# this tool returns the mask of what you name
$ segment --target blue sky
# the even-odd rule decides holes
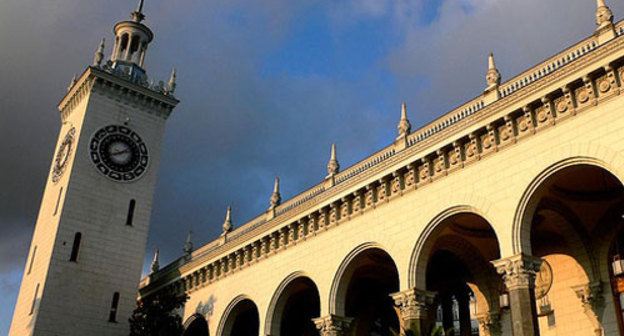
[[[182,102],[168,121],[145,261],[147,266],[153,250],[160,247],[162,265],[178,257],[188,230],[193,228],[195,246],[199,246],[218,236],[227,204],[232,204],[235,227],[267,210],[274,176],[280,176],[284,200],[322,180],[332,141],[338,143],[338,159],[344,168],[390,143],[395,137],[401,102],[408,103],[408,115],[415,129],[483,91],[487,52],[494,51],[503,81],[594,32],[595,0],[342,0],[188,1],[146,0],[147,25],[156,33],[145,65],[150,76],[166,80],[173,65],[178,69],[178,96]],[[111,42],[113,24],[126,19],[136,5],[133,0],[111,0],[104,2],[67,1],[1,0],[0,5],[0,181],[0,334],[7,334],[30,240],[60,123],[56,106],[74,72],[80,73],[89,62],[102,36]],[[624,14],[624,3],[606,0],[618,19]]]

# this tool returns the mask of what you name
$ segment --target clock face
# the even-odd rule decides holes
[[[146,171],[149,160],[147,147],[138,134],[127,127],[118,125],[109,125],[95,132],[90,143],[90,154],[92,161],[97,169],[103,174],[112,180],[126,182],[132,181],[140,177]]]
[[[69,159],[72,153],[74,145],[75,133],[75,128],[71,127],[69,131],[67,132],[56,153],[53,166],[52,180],[55,184],[59,181],[63,174],[69,161]]]

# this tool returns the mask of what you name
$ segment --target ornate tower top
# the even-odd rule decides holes
[[[336,147],[335,143],[332,143],[330,160],[329,161],[327,166],[328,176],[332,176],[338,173],[339,171],[340,166],[337,160],[336,155]]]
[[[597,0],[596,22],[599,27],[597,28],[601,28],[610,24],[613,24],[613,15],[609,7],[605,4],[604,0]]]
[[[145,76],[144,63],[148,44],[153,40],[153,33],[148,27],[141,23],[145,18],[143,11],[144,0],[140,0],[137,10],[131,14],[132,21],[122,21],[117,23],[114,27],[115,41],[111,57],[111,68],[121,71],[135,81],[141,81]]]
[[[225,220],[222,227],[223,228],[223,232],[222,235],[224,235],[231,231],[233,227],[232,221],[231,218],[231,206],[228,205],[227,209],[226,214]]]
[[[399,135],[399,137],[404,137],[408,135],[411,131],[411,125],[408,119],[407,120],[406,109],[406,104],[407,103],[403,102],[401,108],[401,118],[397,127]]]
[[[276,207],[281,204],[281,196],[279,190],[279,178],[277,177],[276,176],[275,180],[273,192],[270,199],[270,205],[271,203],[270,209],[274,209]]]

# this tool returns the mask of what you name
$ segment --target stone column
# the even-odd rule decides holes
[[[542,262],[540,258],[527,255],[521,253],[514,256],[497,260],[492,262],[498,273],[502,275],[504,281],[509,294],[511,312],[512,330],[513,336],[539,336],[539,331],[534,291],[535,281],[535,276],[539,271]]]
[[[460,328],[459,332],[455,332],[456,336],[458,334],[461,336],[471,336],[471,328],[470,309],[469,304],[470,306],[470,301],[469,297],[467,293],[462,293],[458,295],[457,294],[459,322]]]
[[[452,296],[448,293],[440,297],[440,303],[442,310],[442,325],[444,330],[447,331],[449,336],[453,336],[457,333],[454,329],[454,320],[453,303]]]
[[[330,314],[326,316],[312,319],[316,327],[319,331],[320,336],[343,336],[347,335],[348,330],[353,322],[353,318],[347,317],[343,317]]]
[[[408,330],[413,330],[418,333],[427,327],[425,323],[427,319],[428,308],[432,305],[436,293],[414,288],[391,294],[390,295],[399,309],[404,328]]]

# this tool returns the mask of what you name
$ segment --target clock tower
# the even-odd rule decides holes
[[[110,60],[104,62],[104,39],[96,52],[93,64],[71,83],[67,93],[58,106],[62,122],[33,237],[10,330],[9,336],[39,335],[62,336],[81,335],[124,336],[129,333],[128,321],[135,303],[141,273],[165,122],[178,102],[175,98],[175,71],[168,83],[150,84],[144,65],[147,48],[153,37],[152,31],[144,23],[143,4],[142,0],[130,20],[117,23],[114,28],[115,38]]]

